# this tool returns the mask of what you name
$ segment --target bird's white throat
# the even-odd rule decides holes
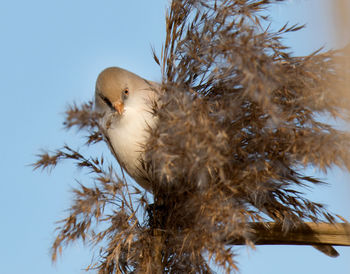
[[[149,134],[148,128],[155,126],[155,118],[151,111],[151,104],[150,99],[140,95],[139,98],[135,98],[125,105],[124,113],[120,117],[112,119],[112,123],[108,127],[106,132],[110,140],[111,145],[120,163],[133,178],[137,179],[140,175],[140,160],[142,156],[144,146],[148,140]]]

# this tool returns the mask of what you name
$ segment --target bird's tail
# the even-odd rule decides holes
[[[333,224],[327,223],[305,223],[298,228],[287,231],[283,231],[281,224],[269,223],[251,223],[250,225],[253,233],[252,240],[255,245],[309,245],[314,247],[325,254],[332,257],[336,257],[339,255],[333,246],[350,246],[350,223],[337,223]],[[234,238],[236,239],[229,239],[228,244],[240,245],[245,244],[244,239]]]

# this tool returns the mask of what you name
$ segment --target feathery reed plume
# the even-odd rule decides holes
[[[259,242],[259,231],[269,222],[274,222],[281,236],[306,228],[306,222],[335,222],[337,217],[326,210],[323,205],[307,200],[301,189],[324,183],[318,179],[305,174],[305,167],[313,166],[325,171],[334,166],[349,169],[350,135],[319,119],[323,115],[349,120],[347,91],[342,87],[349,72],[344,70],[337,60],[347,58],[342,51],[315,52],[306,57],[293,57],[281,42],[280,36],[299,30],[301,26],[284,26],[275,33],[263,28],[261,22],[269,19],[263,11],[274,1],[232,0],[209,1],[193,0],[173,0],[166,16],[166,40],[160,58],[154,53],[155,61],[161,65],[163,78],[160,102],[153,108],[158,120],[157,128],[150,130],[151,136],[145,148],[144,167],[152,179],[152,198],[136,188],[132,188],[101,158],[91,159],[66,146],[52,154],[43,153],[33,166],[45,168],[56,165],[58,161],[72,159],[78,166],[92,171],[93,188],[82,184],[74,191],[75,197],[68,216],[58,228],[58,234],[53,246],[53,261],[63,246],[79,239],[100,246],[100,259],[87,269],[97,269],[99,273],[212,273],[208,262],[212,260],[227,272],[238,270],[230,243],[253,245]],[[77,127],[89,132],[88,143],[93,144],[103,139],[98,127],[98,118],[89,103],[81,106],[72,106],[68,109],[65,124],[67,128]],[[331,247],[325,244],[323,251],[336,255]],[[306,242],[317,245],[321,242]]]
[[[333,18],[334,25],[332,30],[335,32],[337,41],[343,43],[345,43],[343,42],[349,43],[350,36],[349,32],[350,22],[349,14],[350,16],[350,3],[346,0],[334,0],[332,2],[330,11],[334,14],[330,14]]]

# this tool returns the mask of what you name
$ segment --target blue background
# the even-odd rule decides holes
[[[63,131],[63,113],[67,104],[75,101],[79,103],[93,98],[95,78],[103,68],[115,65],[123,67],[151,80],[161,81],[160,69],[152,59],[151,46],[159,53],[165,36],[164,17],[168,1],[162,0],[143,1],[139,0],[126,1],[108,0],[96,1],[88,0],[60,1],[34,0],[30,1],[18,0],[7,1],[1,0],[0,5],[0,31],[1,37],[0,52],[1,105],[0,112],[1,122],[0,147],[1,189],[0,208],[1,212],[0,241],[0,273],[9,274],[85,273],[82,269],[90,263],[90,247],[79,243],[72,245],[64,251],[56,264],[50,262],[50,247],[54,238],[55,222],[66,216],[65,209],[69,208],[71,195],[69,191],[76,184],[72,178],[86,178],[86,174],[78,171],[68,163],[59,166],[52,173],[33,171],[30,165],[36,160],[35,154],[39,153],[41,148],[53,150],[67,143],[74,147],[81,140],[76,132]],[[329,258],[310,247],[287,247],[283,246],[259,247],[255,251],[248,248],[237,248],[239,265],[242,274],[276,274],[313,273],[322,274],[335,273],[350,274],[350,248],[338,248],[341,256],[335,259]],[[287,21],[294,23],[307,23],[307,29],[286,37],[285,42],[298,55],[308,54],[321,46],[335,47],[332,25],[334,20],[329,13],[332,0],[296,0],[277,5],[271,11],[275,27],[281,26]],[[349,174],[336,169],[320,175],[332,184],[321,188],[309,194],[314,200],[328,204],[330,210],[350,219],[349,205],[350,187]],[[100,147],[108,155],[107,149]]]

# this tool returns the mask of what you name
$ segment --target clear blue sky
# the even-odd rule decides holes
[[[159,81],[161,77],[160,70],[152,59],[151,45],[159,52],[164,36],[164,18],[167,0],[143,0],[125,1],[109,0],[97,1],[87,0],[33,1],[17,0],[8,1],[2,0],[0,4],[0,72],[2,105],[0,109],[2,129],[0,136],[1,197],[0,202],[1,217],[0,240],[0,273],[13,274],[84,273],[81,269],[90,262],[89,248],[79,244],[68,247],[55,265],[51,265],[49,249],[54,238],[55,221],[65,217],[65,209],[69,207],[71,195],[68,190],[76,184],[71,177],[83,179],[85,175],[66,164],[55,169],[51,175],[45,172],[33,172],[29,164],[34,162],[39,149],[57,149],[65,143],[76,145],[81,138],[74,132],[67,133],[62,128],[64,106],[74,101],[80,102],[92,99],[95,79],[103,68],[114,65],[126,68],[150,80]],[[336,259],[328,258],[310,247],[274,247],[257,247],[256,251],[240,248],[238,259],[242,274],[306,274],[350,273],[350,248],[337,248],[342,255]],[[297,55],[306,54],[321,46],[333,46],[327,5],[333,0],[294,0],[278,6],[271,11],[276,26],[283,25],[285,21],[307,23],[307,29],[286,39],[287,43]],[[332,185],[309,194],[316,200],[328,204],[330,209],[350,219],[350,189],[349,174],[335,170],[326,175]]]

